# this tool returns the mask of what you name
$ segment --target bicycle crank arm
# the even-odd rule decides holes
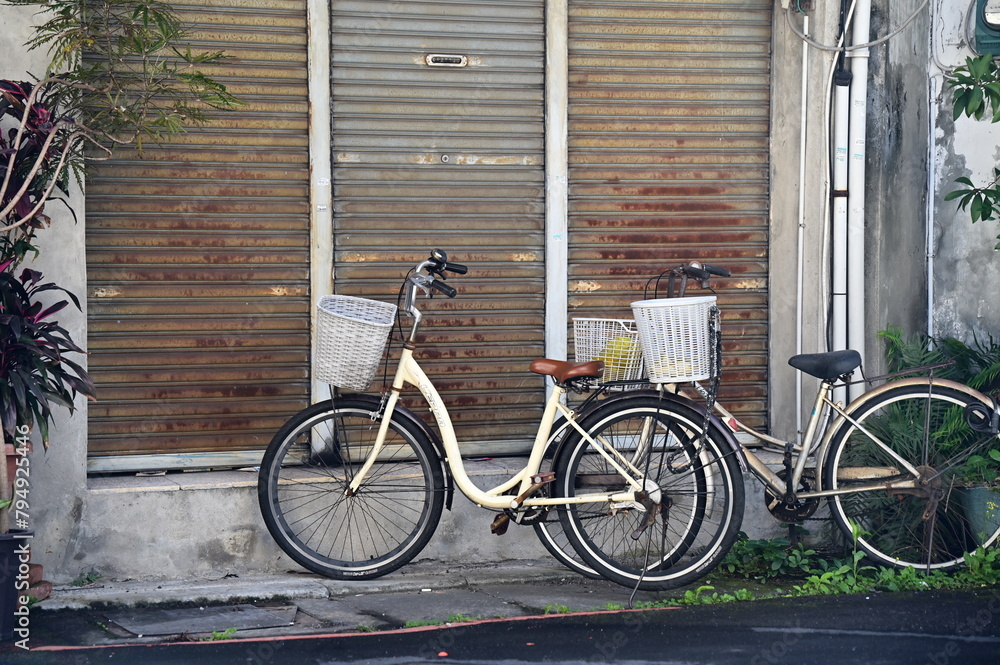
[[[511,501],[510,508],[516,510],[529,498],[545,485],[555,480],[555,474],[551,472],[545,472],[531,476],[532,485],[527,488],[523,493]]]

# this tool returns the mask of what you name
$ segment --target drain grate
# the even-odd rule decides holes
[[[221,632],[233,628],[240,630],[258,629],[293,625],[296,607],[263,609],[250,605],[235,605],[198,608],[170,609],[136,609],[113,612],[106,615],[108,619],[122,628],[136,635],[167,635]]]

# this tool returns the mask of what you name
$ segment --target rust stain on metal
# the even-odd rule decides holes
[[[594,281],[588,280],[581,280],[569,285],[570,292],[592,292],[600,290],[601,288],[600,284]]]
[[[378,254],[370,254],[358,252],[345,252],[338,257],[339,261],[347,263],[366,263],[381,260]]]
[[[454,164],[467,165],[489,165],[493,166],[498,165],[525,166],[541,165],[543,161],[539,157],[531,155],[485,155],[461,154],[453,156],[451,160]]]

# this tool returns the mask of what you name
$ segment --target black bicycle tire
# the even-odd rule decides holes
[[[668,555],[650,565],[647,560],[641,568],[623,563],[601,548],[582,524],[601,517],[596,515],[586,518],[580,517],[580,509],[572,507],[560,510],[567,536],[582,559],[604,577],[623,585],[648,590],[662,590],[682,586],[702,577],[717,566],[737,538],[743,515],[745,488],[738,463],[724,436],[710,424],[705,450],[691,466],[690,474],[679,472],[675,476],[687,475],[697,480],[699,471],[715,485],[696,485],[694,490],[674,491],[671,501],[691,495],[691,522],[676,533],[679,537]],[[703,414],[683,404],[650,396],[642,396],[623,400],[596,409],[582,419],[581,428],[590,433],[620,422],[633,415],[643,414],[676,429],[671,435],[685,447],[700,445],[698,435],[706,421]],[[558,496],[572,496],[581,457],[588,444],[581,435],[574,433],[557,455],[555,464],[557,480],[554,492]],[[611,527],[622,532],[627,531],[626,520],[619,520],[620,524]],[[705,505],[699,508],[697,497],[703,493],[707,498]]]
[[[299,439],[305,432],[340,415],[371,424],[364,431],[373,441],[377,426],[378,400],[365,395],[355,395],[312,405],[296,414],[275,434],[262,459],[258,482],[258,500],[267,529],[281,549],[296,562],[309,570],[334,579],[368,579],[382,576],[403,566],[419,553],[431,538],[441,517],[444,500],[444,478],[439,457],[433,445],[422,431],[404,418],[392,418],[386,444],[401,446],[391,453],[391,459],[381,463],[369,473],[369,479],[353,497],[345,496],[344,489],[364,458],[345,460],[343,455],[336,455],[333,463],[315,462],[302,463],[303,444]],[[358,544],[366,528],[372,551],[360,556],[343,554],[350,548],[361,552],[367,545]],[[392,493],[376,494],[375,482],[392,479]],[[345,537],[354,538],[348,545],[339,542],[338,537],[326,537],[332,530],[339,536],[346,527]],[[378,511],[381,520],[374,521],[361,506],[363,501],[370,511]],[[399,508],[404,497],[415,498],[415,507]],[[291,526],[306,522],[311,533],[299,532]],[[414,512],[418,515],[408,527],[408,516]],[[360,432],[359,425],[352,425],[350,432]],[[403,459],[411,453],[415,462]],[[398,538],[393,532],[397,528],[401,532]]]
[[[928,381],[924,383],[910,383],[878,393],[855,406],[834,434],[824,462],[824,489],[841,489],[838,474],[842,468],[857,468],[888,467],[891,459],[873,444],[862,428],[877,436],[905,458],[914,444],[929,448],[926,464],[921,449],[918,460],[907,459],[912,465],[936,470],[928,474],[945,495],[935,503],[936,510],[928,510],[932,503],[908,492],[871,492],[829,497],[829,505],[835,522],[850,543],[854,538],[854,525],[861,531],[856,544],[872,562],[892,567],[948,570],[964,565],[964,555],[980,546],[988,547],[1000,537],[1000,521],[979,533],[970,526],[969,512],[964,507],[963,493],[979,484],[964,477],[961,464],[952,467],[940,445],[931,446],[930,437],[912,433],[932,419],[931,430],[954,437],[967,435],[955,419],[964,417],[964,405],[981,401],[972,394]],[[926,408],[928,397],[935,399],[936,407]],[[975,434],[988,440],[996,435]],[[848,478],[851,472],[842,472],[841,477]]]

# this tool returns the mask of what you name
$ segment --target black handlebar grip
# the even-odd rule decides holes
[[[462,264],[452,262],[448,262],[444,267],[444,271],[445,270],[459,274],[466,274],[468,271],[468,267]]]
[[[691,277],[702,280],[706,280],[710,278],[710,273],[705,269],[691,265],[689,265],[684,267],[684,272]]]
[[[446,296],[450,298],[454,298],[457,294],[457,290],[453,288],[441,281],[434,279],[431,284],[432,288],[438,291]]]
[[[731,271],[726,268],[702,264],[701,268],[708,273],[718,276],[729,277],[731,276]]]

